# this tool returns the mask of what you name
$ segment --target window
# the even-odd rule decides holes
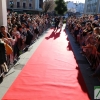
[[[39,8],[42,8],[43,4],[43,0],[39,0]]]
[[[21,7],[20,6],[20,2],[17,2],[17,8]]]
[[[29,5],[29,8],[33,7],[32,6],[31,2]]]
[[[23,3],[23,8],[25,8],[26,7],[26,3]]]

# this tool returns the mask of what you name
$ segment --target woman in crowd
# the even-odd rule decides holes
[[[18,58],[20,54],[19,55],[20,47],[21,47],[20,44],[20,33],[17,29],[17,28],[16,24],[15,26],[13,26],[11,34],[14,40],[13,46],[14,54],[14,59],[16,62]]]
[[[12,13],[8,13],[7,18],[7,28],[6,28],[3,26],[0,27],[0,51],[1,59],[3,59],[3,63],[0,59],[0,73],[1,74],[3,70],[1,70],[3,68],[5,68],[5,72],[8,72],[7,65],[9,66],[9,63],[6,62],[9,61],[11,65],[17,61],[20,54],[28,50],[29,46],[37,39],[38,39],[39,35],[43,33],[43,30],[44,32],[46,28],[47,30],[48,24],[48,16],[42,15],[41,16],[37,15],[30,15],[25,13],[23,14]],[[11,52],[8,56],[7,53],[7,49],[5,52],[5,48],[6,48],[3,44],[4,41],[4,44],[8,44],[10,48],[11,48],[13,52]],[[7,55],[7,60],[6,58]]]
[[[39,35],[38,25],[35,21],[33,25],[34,32],[36,35],[37,40]]]
[[[100,62],[100,56],[99,58],[100,52],[99,54],[100,50],[100,44],[99,40],[100,34],[100,28],[99,24],[100,22],[99,18],[100,16],[98,16],[98,20],[97,18],[96,20],[94,16],[84,16],[80,17],[77,17],[79,18],[73,17],[71,17],[67,19],[67,23],[69,31],[72,33],[72,36],[73,34],[76,40],[80,45],[81,49],[82,47],[82,52],[80,53],[83,53],[87,58],[91,64],[91,69],[93,70],[97,70],[99,65],[100,65],[99,60]],[[100,73],[100,69],[99,72]],[[100,76],[100,74],[98,75]]]

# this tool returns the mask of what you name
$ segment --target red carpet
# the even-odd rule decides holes
[[[65,36],[65,32],[62,31],[61,34],[58,32],[54,33],[52,28],[50,31],[49,29],[47,36],[49,36],[45,38],[36,51],[32,56],[19,75],[15,81],[9,89],[5,95],[2,100],[89,100],[86,87],[80,72],[78,68],[78,66],[76,62],[69,42],[66,35]]]

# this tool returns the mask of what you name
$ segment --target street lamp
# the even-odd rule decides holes
[[[10,1],[9,4],[12,9],[14,5],[14,2],[12,1]]]

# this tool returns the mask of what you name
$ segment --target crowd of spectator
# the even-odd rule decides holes
[[[82,16],[77,18],[78,17],[71,17],[67,19],[67,27],[69,30],[71,34],[72,34],[76,41],[75,42],[81,46],[79,47],[83,50],[81,51],[79,51],[82,55],[86,57],[90,64],[90,67],[92,71],[93,71],[95,72],[91,75],[94,77],[100,77],[100,15],[86,15]]]
[[[9,68],[9,65],[11,64],[13,65],[16,61],[17,63],[17,61],[19,57],[23,52],[27,51],[30,45],[34,43],[45,30],[49,27],[50,27],[51,19],[48,15],[32,15],[24,13],[25,14],[9,13],[8,12],[7,19],[7,27],[3,26],[0,26],[0,76],[1,78],[4,74],[4,73],[8,72]],[[9,50],[9,53],[7,53],[7,50]]]

